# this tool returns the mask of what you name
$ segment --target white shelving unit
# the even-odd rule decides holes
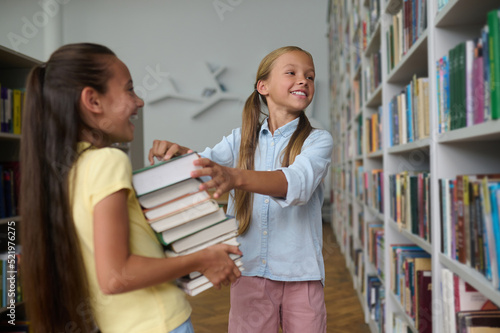
[[[373,32],[367,37],[366,48],[355,44],[357,30],[356,23],[369,14],[370,6],[375,0],[330,0],[329,21],[331,88],[331,129],[334,140],[334,149],[332,159],[332,189],[333,193],[332,216],[332,225],[348,267],[355,267],[350,249],[363,245],[364,253],[364,279],[375,270],[367,257],[366,232],[364,244],[357,237],[360,212],[365,221],[378,221],[383,224],[385,233],[384,272],[385,277],[390,276],[389,255],[389,244],[402,243],[414,243],[432,256],[433,332],[443,332],[443,301],[440,288],[442,267],[449,269],[489,298],[495,305],[500,306],[500,291],[493,288],[490,282],[475,270],[441,254],[441,236],[439,194],[439,178],[452,178],[464,174],[500,173],[500,120],[492,120],[480,124],[443,133],[438,133],[437,125],[436,62],[458,43],[480,36],[480,30],[486,23],[487,12],[500,7],[498,0],[451,0],[438,12],[437,0],[427,0],[427,28],[393,68],[389,71],[386,34],[392,23],[392,18],[402,6],[403,0],[380,0],[380,13]],[[401,228],[390,218],[389,187],[388,175],[411,170],[430,170],[431,224],[432,243]],[[419,77],[429,77],[430,137],[405,144],[390,147],[388,104],[412,79],[415,74]],[[365,172],[383,168],[384,176],[383,180],[384,214],[366,204],[354,195],[356,165],[362,165]],[[360,116],[363,122],[382,106],[382,150],[369,153],[363,140],[362,154],[356,154],[356,139],[353,134]],[[392,293],[389,281],[381,281],[385,287],[385,332],[392,332],[392,321],[395,314],[407,322],[413,332],[417,332],[412,319],[405,312],[396,296]],[[363,74],[369,65],[368,57],[380,49],[382,79],[380,85],[370,93],[363,81]],[[366,321],[373,333],[378,333],[378,325],[370,318],[368,306],[358,284],[354,284],[365,312]],[[361,97],[360,114],[355,114],[352,102],[356,80],[361,82]],[[358,53],[361,57],[360,66],[354,64]]]

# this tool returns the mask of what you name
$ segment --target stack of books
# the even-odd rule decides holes
[[[199,167],[193,166],[193,161],[199,158],[198,154],[193,152],[134,171],[132,181],[139,202],[143,210],[146,219],[164,247],[166,256],[171,257],[186,255],[203,249],[214,244],[223,243],[231,245],[239,245],[236,240],[238,227],[236,220],[233,216],[226,215],[224,210],[210,195],[207,191],[199,189],[202,180],[195,178],[191,178],[191,172]],[[188,275],[177,280],[177,284],[189,295],[193,296],[213,286],[207,278],[198,272],[193,272]],[[231,256],[235,263],[242,270],[239,256]]]

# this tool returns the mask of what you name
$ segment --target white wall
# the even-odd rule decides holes
[[[59,46],[61,39],[61,15],[63,5],[59,4],[69,0],[57,0],[44,1],[22,0],[0,0],[0,45],[4,46],[39,60],[45,60],[55,48]]]
[[[51,11],[45,11],[49,23],[36,22],[37,17],[41,18],[43,10],[39,1],[19,0],[0,0],[0,44],[11,47],[12,42],[5,36],[9,30],[22,36],[26,20],[39,24],[39,32],[25,44],[18,44],[20,51],[43,60],[56,46],[57,42],[66,43],[89,41],[108,45],[128,65],[136,86],[143,95],[146,102],[144,113],[144,135],[145,155],[154,138],[167,139],[198,150],[214,145],[233,128],[240,127],[242,104],[236,101],[227,101],[219,103],[196,119],[190,118],[199,104],[177,100],[166,100],[153,104],[147,103],[152,98],[173,90],[164,74],[168,73],[181,93],[198,98],[205,87],[212,87],[210,77],[204,66],[204,62],[228,68],[219,78],[229,93],[234,94],[245,100],[252,90],[256,72],[260,60],[273,49],[286,45],[297,45],[311,52],[315,60],[317,89],[312,112],[313,124],[329,128],[329,102],[327,48],[327,0],[300,1],[294,0],[152,0],[145,1],[127,0],[47,0],[64,14],[49,15]],[[156,77],[151,72],[160,73]]]

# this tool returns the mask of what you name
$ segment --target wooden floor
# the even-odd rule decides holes
[[[325,261],[326,280],[325,287],[325,297],[327,312],[327,333],[370,333],[369,328],[364,322],[364,316],[357,296],[353,286],[352,280],[346,267],[345,260],[337,244],[330,225],[325,223],[323,226],[323,234],[324,242],[323,253]],[[222,333],[227,332],[227,324],[229,309],[229,287],[224,287],[220,290],[210,289],[194,297],[188,297],[193,309],[192,319],[193,325],[196,333]],[[306,333],[315,333],[313,332],[303,332]]]

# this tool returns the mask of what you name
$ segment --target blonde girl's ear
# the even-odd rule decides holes
[[[257,88],[256,88],[260,95],[265,96],[269,95],[268,94],[268,92],[267,83],[265,81],[261,80],[260,79],[257,83]]]
[[[81,92],[80,101],[82,108],[83,109],[95,114],[103,112],[102,111],[102,109],[100,101],[98,92],[94,89],[88,86],[83,88]]]

